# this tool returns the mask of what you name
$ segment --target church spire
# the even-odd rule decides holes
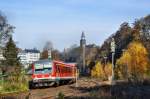
[[[80,42],[80,44],[81,48],[86,45],[86,43],[85,34],[83,30],[82,32]]]
[[[83,30],[82,32],[81,39],[85,39],[85,34]]]
[[[85,35],[83,31],[82,32],[80,42],[81,53],[82,67],[80,67],[81,74],[82,72],[83,74],[86,72],[85,61],[85,56],[86,42]]]

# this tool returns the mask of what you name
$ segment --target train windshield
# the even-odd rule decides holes
[[[34,71],[35,74],[40,74],[51,73],[52,69],[52,62],[48,60],[41,60],[34,63],[34,65],[35,69],[34,67],[35,70]]]
[[[33,73],[38,74],[44,74],[51,73],[52,68],[45,68],[41,69],[35,69],[35,72]]]

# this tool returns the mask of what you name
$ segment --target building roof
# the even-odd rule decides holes
[[[40,53],[40,51],[36,49],[24,49],[26,50],[21,50],[21,53]]]
[[[40,53],[40,51],[36,49],[25,49],[25,52],[30,53]]]

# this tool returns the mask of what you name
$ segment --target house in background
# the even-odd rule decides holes
[[[1,49],[0,52],[0,60],[4,60],[3,53]]]
[[[3,53],[3,49],[4,48],[0,47],[0,61],[4,60]]]
[[[40,58],[40,51],[34,48],[35,49],[30,49],[20,50],[18,54],[18,56],[20,59],[21,64],[26,68],[28,68],[28,66],[34,62],[39,60]]]

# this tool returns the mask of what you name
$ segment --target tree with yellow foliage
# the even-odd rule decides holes
[[[147,51],[145,47],[138,41],[133,41],[133,42],[129,44],[128,48],[123,54],[121,58],[117,60],[117,63],[116,63],[119,69],[119,72],[117,72],[121,75],[120,76],[124,78],[127,74],[129,76],[127,77],[134,79],[132,80],[136,80],[141,81],[145,76],[146,78],[146,73],[147,73],[149,69],[148,65],[149,66],[148,52]]]
[[[106,80],[107,79],[108,81],[108,77],[112,75],[112,67],[110,63],[106,64],[107,65],[102,65],[101,62],[97,62],[96,64],[91,71],[91,76],[94,77],[101,78],[99,79]]]
[[[103,75],[104,77],[104,71],[102,69],[103,65],[99,62],[97,62],[95,66],[93,68],[91,72],[91,76],[93,77],[97,77],[104,78]]]

